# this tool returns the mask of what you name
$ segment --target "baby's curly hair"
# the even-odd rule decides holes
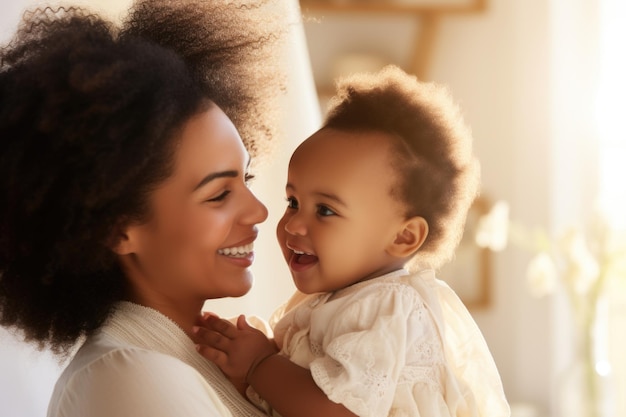
[[[126,281],[110,248],[116,231],[131,222],[145,220],[149,214],[148,199],[150,192],[172,173],[177,134],[188,119],[216,103],[232,118],[251,154],[263,153],[276,131],[274,125],[285,77],[279,70],[287,26],[279,2],[253,0],[244,2],[147,0],[137,2],[120,28],[80,8],[39,9],[26,14],[14,39],[0,51],[0,325],[20,330],[25,340],[64,356],[81,337],[91,334],[107,319],[114,303],[126,296]]]
[[[472,135],[462,117],[460,110],[445,87],[430,83],[421,82],[397,67],[391,65],[374,74],[368,73],[352,75],[338,81],[336,94],[330,102],[323,127],[341,130],[374,131],[386,133],[392,139],[392,164],[397,176],[396,186],[389,192],[405,204],[407,217],[422,216],[430,226],[428,236],[412,262],[414,266],[438,268],[451,258],[456,247],[461,239],[468,211],[478,192],[480,171],[478,162],[472,151]]]

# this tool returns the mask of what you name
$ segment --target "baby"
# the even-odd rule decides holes
[[[286,189],[288,206],[276,229],[279,243],[299,292],[272,317],[273,341],[246,323],[242,315],[235,324],[212,316],[197,329],[200,353],[217,364],[234,383],[246,387],[249,399],[275,416],[479,416],[502,417],[510,415],[498,372],[478,327],[456,294],[443,282],[435,278],[435,270],[450,259],[462,235],[466,216],[479,187],[479,166],[472,152],[472,137],[455,104],[443,87],[421,82],[392,65],[378,73],[355,75],[341,81],[322,128],[302,143],[290,159]]]

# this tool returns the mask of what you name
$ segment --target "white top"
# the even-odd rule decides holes
[[[436,279],[432,269],[413,274],[400,270],[378,278],[359,283],[334,293],[306,296],[292,308],[293,300],[277,311],[272,319],[274,335],[281,352],[297,364],[310,370],[316,383],[332,401],[342,404],[358,416],[465,417],[503,417],[511,415],[495,364],[482,335],[470,314],[454,292],[443,282]]]
[[[195,349],[195,345],[175,323],[155,310],[126,302],[121,302],[101,329],[82,346],[57,381],[48,410],[48,417],[221,417],[260,416],[264,415],[241,396],[215,365],[201,357]]]

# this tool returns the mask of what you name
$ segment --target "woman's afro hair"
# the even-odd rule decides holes
[[[14,39],[0,51],[0,325],[19,330],[25,339],[62,355],[67,354],[79,339],[95,331],[107,318],[115,302],[125,298],[126,281],[109,247],[116,230],[133,221],[141,221],[149,215],[148,194],[171,173],[177,133],[188,119],[216,102],[234,122],[251,154],[265,154],[276,133],[276,117],[284,88],[281,64],[288,25],[281,1],[191,1],[151,0],[137,1],[120,27],[80,8],[39,9],[26,13]]]

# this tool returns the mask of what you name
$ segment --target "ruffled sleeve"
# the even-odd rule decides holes
[[[411,277],[412,286],[419,291],[432,314],[443,338],[446,363],[446,388],[447,402],[452,411],[452,416],[506,417],[510,416],[510,410],[496,365],[480,330],[463,303],[456,294],[445,282],[435,279],[433,271],[426,270]]]

